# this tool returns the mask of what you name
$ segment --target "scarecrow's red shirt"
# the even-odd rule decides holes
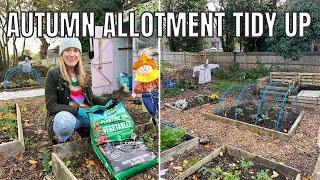
[[[137,80],[134,88],[134,93],[136,94],[140,94],[144,92],[150,92],[156,90],[158,90],[159,86],[158,83],[158,79],[155,80],[150,82],[145,83],[147,82],[137,82]]]

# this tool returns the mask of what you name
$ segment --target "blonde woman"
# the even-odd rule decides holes
[[[76,131],[83,137],[89,136],[89,128],[90,124],[88,114],[89,110],[88,108],[93,105],[105,105],[109,100],[99,97],[93,95],[89,81],[89,79],[84,70],[82,60],[81,58],[82,48],[80,41],[76,38],[63,38],[59,47],[60,63],[58,67],[49,70],[46,77],[45,86],[45,97],[47,112],[47,117],[45,125],[50,139],[55,143],[53,144],[67,141],[72,134]],[[116,103],[115,99],[111,100]]]

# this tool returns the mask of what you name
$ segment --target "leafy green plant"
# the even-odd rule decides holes
[[[44,171],[47,172],[51,172],[51,166],[49,162],[50,162],[49,150],[46,148],[44,147],[40,149],[41,156],[42,162],[42,166],[44,167]]]
[[[174,72],[175,68],[173,65],[163,60],[161,60],[160,63],[161,68],[161,72],[170,73],[170,72]]]
[[[3,113],[7,113],[11,111],[10,109],[12,109],[8,106],[2,106],[4,107],[0,107],[0,112]]]
[[[161,139],[160,147],[161,151],[164,151],[181,143],[181,138],[185,135],[186,131],[183,129],[166,128],[162,128],[164,129],[161,129]]]
[[[194,97],[197,101],[197,102],[201,103],[205,102],[204,101],[205,96],[203,94],[199,94]]]
[[[240,168],[243,170],[247,171],[251,169],[254,165],[254,163],[252,161],[248,161],[243,158],[241,158],[240,163]]]
[[[155,143],[154,145],[153,138],[147,133],[145,133],[141,135],[142,140],[146,143],[147,147],[151,150],[155,148]]]
[[[6,119],[1,119],[0,122],[0,131],[4,133],[5,135],[11,139],[15,139],[17,135],[16,131],[17,125],[17,123],[15,119],[11,119],[5,118]]]
[[[27,81],[26,79],[26,84],[29,86],[33,86],[37,83],[32,79],[28,79]]]
[[[240,180],[240,178],[241,172],[235,172],[234,174],[230,172],[223,172],[223,180]]]
[[[16,129],[17,131],[17,126],[16,115],[11,111],[12,107],[8,106],[5,106],[0,108],[0,132],[4,133],[5,135],[6,136],[11,139],[15,139],[17,135]]]
[[[188,166],[189,167],[193,166],[194,165],[200,161],[201,159],[201,157],[200,156],[196,156],[194,157],[189,161]]]
[[[138,3],[135,8],[135,12],[137,16],[140,16],[143,12],[147,11],[149,12],[153,12],[157,10],[158,10],[158,4],[156,0],[152,0],[150,5],[150,3],[148,3],[142,4]]]
[[[211,91],[213,93],[217,94],[218,96],[222,94],[225,90],[232,86],[234,83],[233,81],[223,80],[214,80],[212,84]]]
[[[269,170],[268,169],[266,170],[262,170],[256,173],[256,176],[252,176],[251,179],[254,180],[271,180],[271,179],[268,174]]]
[[[232,163],[228,165],[230,171],[235,171],[233,170],[237,169],[237,164],[233,163]]]
[[[235,172],[234,174],[231,172],[224,172],[219,165],[212,168],[204,167],[203,167],[199,170],[201,173],[201,170],[203,174],[209,173],[210,175],[210,179],[214,180],[215,179],[232,180],[240,180],[240,178],[241,172]]]
[[[248,117],[252,120],[254,120],[256,116],[253,114],[252,114]]]
[[[19,84],[12,81],[9,81],[8,88],[15,88],[19,87]]]
[[[223,175],[223,171],[219,165],[212,168],[204,167],[202,167],[199,171],[203,174],[209,173],[210,175],[210,179],[214,179],[218,177]]]
[[[273,71],[274,67],[272,66],[269,68],[265,67],[265,65],[259,61],[256,61],[256,67],[246,70],[240,68],[240,64],[236,62],[232,63],[226,68],[222,69],[223,68],[215,69],[212,72],[212,73],[215,78],[222,80],[235,80],[239,82],[254,82],[255,80],[264,76],[266,76],[270,73],[269,72]]]
[[[270,118],[267,114],[263,114],[261,115],[262,121],[270,120]]]
[[[275,106],[272,106],[272,109],[275,111],[277,111],[281,108],[277,105],[273,105]]]
[[[25,136],[24,139],[24,143],[26,147],[32,146],[31,145],[32,143],[29,137],[27,136]]]
[[[218,176],[223,174],[223,171],[220,166],[215,166],[217,167],[212,168],[212,172],[213,172],[215,176]]]
[[[170,98],[176,96],[181,92],[181,88],[177,85],[172,86],[174,87],[168,89],[163,93],[162,97],[165,98]]]
[[[64,163],[67,168],[70,168],[75,167],[76,164],[74,164],[76,163],[70,160],[65,160]]]
[[[236,110],[236,114],[243,116],[244,114],[244,113],[242,108],[237,108]]]

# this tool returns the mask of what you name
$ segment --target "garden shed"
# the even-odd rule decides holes
[[[91,60],[92,87],[94,95],[99,95],[111,93],[114,91],[119,90],[119,86],[118,79],[120,73],[132,74],[132,65],[137,58],[138,60],[138,52],[145,48],[151,48],[156,49],[158,40],[156,37],[146,38],[142,37],[138,38],[102,38],[103,27],[95,27],[95,38],[92,39],[91,44],[94,54]],[[127,20],[124,24],[124,32],[129,32],[129,23]],[[140,23],[137,18],[136,27],[136,32],[140,31],[139,27]],[[152,57],[156,59],[157,61],[157,57]]]
[[[94,95],[100,95],[108,93],[111,93],[116,90],[119,90],[119,86],[118,81],[119,74],[123,72],[128,74],[132,73],[131,67],[132,63],[132,38],[102,38],[103,26],[95,28],[95,36],[90,43],[94,54],[89,53],[89,57],[92,58],[91,61],[92,88]]]

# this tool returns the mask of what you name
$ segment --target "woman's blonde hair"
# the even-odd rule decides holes
[[[86,74],[84,70],[82,62],[82,58],[81,55],[80,55],[78,64],[75,67],[75,72],[78,82],[81,87],[85,87],[86,83]],[[60,73],[63,79],[69,83],[70,85],[71,83],[71,78],[69,74],[67,73],[67,69],[61,54],[60,59]]]

